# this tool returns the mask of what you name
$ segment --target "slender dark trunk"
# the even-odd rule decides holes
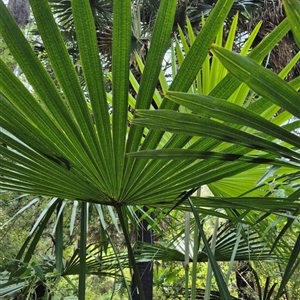
[[[145,297],[145,300],[153,300],[153,264],[150,260],[149,262],[141,262],[137,263],[138,268],[141,279],[143,289]],[[152,230],[148,230],[148,223],[144,218],[140,224],[138,231],[138,236],[137,238],[138,242],[144,242],[152,244],[153,242],[153,234]],[[133,276],[131,285],[132,297],[133,300],[140,300],[136,282],[135,274]],[[143,207],[144,211],[148,211],[146,207]],[[141,217],[141,215],[138,211],[138,217]]]
[[[252,296],[254,290],[255,290],[254,278],[252,268],[249,263],[245,263],[244,262],[236,272],[236,279],[238,291],[239,298],[243,300],[252,300],[256,299]]]

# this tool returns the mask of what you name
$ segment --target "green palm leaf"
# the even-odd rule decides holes
[[[38,4],[33,1],[32,6],[47,51],[61,89],[57,89],[37,59],[19,30],[3,6],[4,16],[1,23],[1,28],[14,56],[20,61],[20,66],[28,79],[35,92],[36,98],[25,90],[22,84],[6,69],[0,68],[7,84],[3,88],[4,95],[1,99],[8,112],[2,118],[1,126],[8,131],[2,131],[1,141],[9,148],[1,148],[6,157],[20,163],[16,164],[6,160],[0,168],[7,178],[3,185],[7,189],[23,190],[32,194],[55,195],[61,198],[74,199],[114,205],[116,200],[128,204],[138,204],[146,195],[141,187],[148,191],[150,186],[144,182],[149,179],[155,171],[148,163],[126,158],[122,143],[127,144],[127,149],[135,148],[143,132],[132,127],[126,140],[127,108],[127,93],[124,89],[128,82],[128,69],[122,69],[129,57],[114,62],[117,70],[112,73],[121,74],[120,79],[112,74],[115,81],[123,80],[123,96],[114,95],[120,86],[118,83],[112,97],[119,98],[115,103],[113,99],[114,112],[118,110],[118,104],[123,117],[114,118],[113,122],[117,127],[110,133],[110,123],[96,43],[94,38],[95,34],[90,8],[86,5],[79,9],[73,2],[73,9],[75,25],[78,29],[78,40],[85,79],[87,83],[89,100],[91,105],[87,105],[87,100],[81,88],[62,40],[56,26],[46,1]],[[172,25],[172,17],[169,13],[171,8],[174,12],[175,4],[168,1],[160,7],[162,8],[157,20],[157,27],[153,35],[153,44],[161,46],[164,42],[164,47],[154,46],[149,52],[136,106],[147,107],[151,100],[157,77],[160,71],[158,56],[162,59],[169,40],[169,35]],[[209,25],[217,15],[225,18],[226,12],[230,7],[230,3],[217,5],[215,12],[207,22],[207,27],[195,42],[195,50],[189,52],[188,65],[181,68],[189,71],[197,52],[213,41],[212,32],[217,33],[218,29],[216,24],[210,29]],[[174,191],[170,186],[165,191],[166,199],[172,200],[186,188],[193,184],[187,182]],[[163,190],[163,182],[171,178],[163,171],[155,181],[158,190]],[[160,201],[161,196],[149,195],[149,201]],[[80,17],[79,13],[83,13],[87,23],[85,28]],[[115,46],[117,58],[119,52],[123,55],[124,51]],[[10,92],[19,89],[21,98]],[[144,149],[150,140],[150,136],[143,143]],[[178,83],[186,76],[178,74]],[[198,71],[199,66],[193,66],[194,74]],[[166,11],[168,11],[168,26],[166,26]],[[91,69],[92,64],[97,70],[95,74]],[[180,174],[174,173],[174,179],[179,178]],[[4,117],[13,114],[15,119]],[[118,133],[122,126],[122,138]],[[30,147],[18,142],[18,139],[22,141]],[[114,135],[117,140],[113,146]],[[123,174],[122,165],[126,166]],[[10,178],[13,173],[16,179]],[[87,49],[86,44],[92,44]],[[120,154],[113,154],[116,150]],[[170,165],[169,172],[173,171]],[[46,9],[41,9],[42,4]],[[14,37],[18,40],[15,44]],[[187,170],[182,173],[188,174]],[[91,108],[93,113],[91,118]]]
[[[287,148],[259,137],[253,134],[250,134],[219,122],[206,118],[201,118],[195,115],[191,114],[178,113],[173,111],[166,110],[150,111],[137,110],[137,115],[141,117],[145,117],[148,119],[133,119],[131,123],[139,125],[145,125],[157,130],[165,130],[184,135],[201,136],[207,136],[231,143],[239,144],[254,149],[262,150],[274,154],[278,154],[297,162],[300,156],[300,154]]]
[[[300,33],[299,35],[300,29],[300,9],[299,2],[296,0],[285,0],[283,2],[286,13],[288,17],[289,22],[290,22],[295,41],[297,44],[299,48],[300,46]]]
[[[154,245],[147,244],[145,243],[136,245],[136,254],[138,258],[144,261],[156,259],[156,260],[169,261],[185,261],[184,245],[183,240],[174,241],[169,245],[164,242]],[[270,254],[270,249],[264,246],[264,241],[257,237],[255,232],[251,232],[247,239],[241,238],[235,257],[235,261],[244,260],[263,260],[276,259],[275,254]],[[235,245],[237,237],[233,231],[231,234],[222,232],[223,236],[220,234],[217,238],[217,242],[215,250],[215,256],[217,261],[230,261],[233,249]],[[207,262],[208,258],[206,250],[202,248],[197,256],[197,262]],[[189,261],[192,262],[192,256]],[[191,249],[194,245],[190,245]]]
[[[264,97],[271,102],[274,103],[292,113],[296,116],[300,118],[299,99],[299,94],[289,85],[269,70],[262,67],[250,59],[216,46],[212,46],[212,53],[217,56],[225,67],[237,78],[242,78],[245,83],[260,95]],[[267,80],[270,84],[265,84]]]

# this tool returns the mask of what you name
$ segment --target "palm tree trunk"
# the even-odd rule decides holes
[[[238,293],[240,299],[247,300],[253,300],[255,299],[252,295],[251,291],[255,290],[255,285],[253,279],[253,275],[252,268],[249,263],[243,263],[236,272],[236,278]]]
[[[149,262],[141,262],[137,263],[140,276],[145,297],[145,300],[153,300],[153,264],[150,260]],[[144,242],[152,244],[153,242],[153,234],[152,229],[148,230],[148,224],[147,220],[143,219],[140,224],[138,232],[138,239],[137,237],[138,242]],[[136,279],[134,273],[132,280],[131,286],[132,294],[132,300],[139,300],[139,295],[137,287]],[[141,213],[139,212],[136,214],[141,218]],[[148,208],[144,207],[144,211],[146,212]]]

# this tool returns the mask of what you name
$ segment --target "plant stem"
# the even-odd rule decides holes
[[[208,300],[210,299],[210,295],[212,283],[212,273],[213,275],[212,267],[209,259],[208,261],[208,266],[206,284],[205,295],[204,300]],[[219,225],[219,218],[216,218],[215,226],[214,227],[214,231],[211,242],[211,249],[213,256],[215,253],[215,247],[217,235],[217,233]]]
[[[197,261],[199,249],[199,230],[197,226],[197,224],[195,224],[194,234],[194,238],[193,257],[192,272],[192,276],[191,295],[191,300],[195,300],[196,299],[196,295],[197,273]]]
[[[197,277],[197,266],[199,249],[200,245],[200,240],[199,231],[196,221],[195,223],[194,236],[193,243],[194,241],[193,250],[193,257],[192,272],[192,276],[191,295],[191,300],[195,300],[196,298]],[[200,197],[201,195],[201,187],[199,187],[197,191],[197,197]]]
[[[132,266],[136,281],[140,300],[145,300],[145,298],[144,294],[141,280],[134,254],[131,244],[127,228],[123,214],[122,209],[122,207],[116,205],[116,210],[119,217],[119,219],[124,235],[125,241],[127,246],[129,261],[130,265]]]
[[[63,247],[63,212],[60,211],[62,207],[62,202],[59,198],[59,202],[57,206],[57,215],[58,219],[57,224],[55,230],[55,248],[56,264],[56,268],[60,275],[62,271]]]
[[[185,299],[189,299],[189,261],[190,257],[189,253],[190,241],[190,212],[186,212],[185,215],[185,260],[184,264],[185,274]]]
[[[86,279],[86,247],[87,227],[87,210],[88,206],[87,203],[82,203],[81,214],[81,226],[80,243],[80,247],[79,251],[80,261],[79,282],[79,300],[85,300]]]

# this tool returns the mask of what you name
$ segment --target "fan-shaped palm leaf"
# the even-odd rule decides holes
[[[80,7],[80,13],[76,19],[77,7],[74,3],[73,11],[84,74],[89,94],[90,107],[85,99],[49,8],[45,2],[45,9],[38,9],[33,0],[32,8],[53,68],[64,96],[62,97],[36,58],[8,13],[4,14],[1,25],[4,36],[35,92],[36,98],[31,94],[25,88],[4,65],[1,69],[3,95],[0,101],[5,113],[1,115],[1,141],[8,147],[2,147],[1,151],[6,158],[1,165],[3,176],[3,188],[21,190],[34,194],[55,195],[61,198],[83,200],[106,204],[147,204],[140,200],[146,195],[151,204],[162,201],[173,201],[176,196],[192,184],[186,184],[177,188],[165,185],[162,181],[171,182],[166,169],[152,181],[153,168],[145,161],[126,158],[125,151],[137,149],[143,133],[142,129],[131,127],[127,138],[128,67],[130,42],[130,11],[128,2],[127,20],[121,18],[125,16],[123,4],[122,12],[114,11],[119,16],[120,30],[116,16],[114,56],[112,104],[113,109],[112,132],[96,41],[94,35],[95,30],[89,6]],[[169,41],[169,35],[172,24],[172,16],[165,17],[164,13],[172,7],[168,1],[168,5],[162,3],[152,41],[152,49],[149,53],[137,99],[137,107],[148,107],[150,103],[160,69],[160,64]],[[208,26],[195,44],[195,52],[205,48],[213,39],[212,32],[217,32],[218,28],[216,22],[212,28],[208,19]],[[184,73],[172,84],[180,88],[183,84],[188,87],[193,77],[187,79]],[[217,16],[225,17],[230,5],[226,4],[215,10],[211,20]],[[193,61],[193,50],[191,56],[185,60],[190,65]],[[148,147],[150,136],[143,143],[143,147]],[[192,67],[196,74],[201,63]],[[187,72],[191,67],[187,65],[180,70]],[[153,137],[151,142],[156,144],[159,139]],[[93,120],[90,115],[89,106],[93,111]],[[188,174],[188,170],[182,170],[183,174]],[[182,176],[174,173],[174,178]],[[144,184],[151,179],[152,184]],[[12,179],[12,173],[17,179]],[[126,42],[124,36],[128,36]]]

